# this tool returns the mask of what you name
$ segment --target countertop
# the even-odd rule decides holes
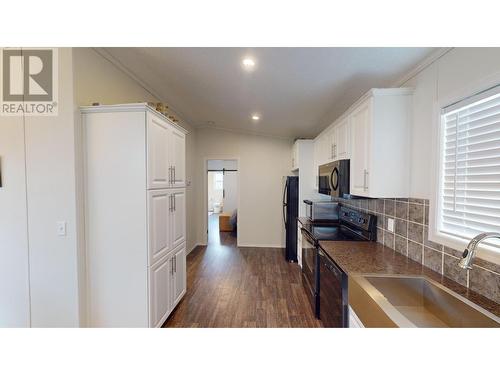
[[[483,296],[459,284],[395,251],[376,242],[325,241],[319,241],[320,248],[345,272],[349,275],[362,274],[410,275],[415,276],[425,276],[437,282],[495,315],[500,316],[500,304],[490,300]]]

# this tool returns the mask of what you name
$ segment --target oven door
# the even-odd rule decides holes
[[[319,282],[320,286],[319,297],[320,312],[319,316],[322,322],[324,327],[339,328],[348,327],[348,310],[347,275],[333,262],[324,254],[322,250],[318,250],[319,274]]]
[[[319,281],[317,269],[318,258],[314,240],[310,236],[303,228],[302,231],[302,282],[313,311],[316,317],[319,317],[319,304],[318,295]]]

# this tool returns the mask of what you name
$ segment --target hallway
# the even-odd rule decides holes
[[[209,246],[199,246],[187,256],[187,293],[163,327],[321,327],[320,322],[315,319],[301,283],[300,269],[297,264],[290,264],[285,261],[282,250],[273,248],[237,248],[236,243],[236,235],[230,232],[218,232],[218,215],[209,215]]]

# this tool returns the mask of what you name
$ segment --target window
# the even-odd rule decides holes
[[[443,109],[441,116],[441,164],[437,219],[437,228],[440,233],[464,239],[469,239],[482,232],[495,231],[500,231],[500,86],[491,89],[459,102]]]
[[[223,188],[223,173],[221,172],[217,172],[214,176],[214,190],[222,190]]]

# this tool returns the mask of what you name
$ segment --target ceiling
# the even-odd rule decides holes
[[[106,48],[106,52],[132,73],[154,93],[167,103],[187,122],[196,127],[214,127],[288,138],[313,137],[331,123],[370,88],[390,87],[435,51],[435,48],[392,48]],[[257,62],[254,70],[250,72],[242,68],[242,58],[251,56]],[[256,112],[260,115],[260,121],[253,121],[250,116]]]

